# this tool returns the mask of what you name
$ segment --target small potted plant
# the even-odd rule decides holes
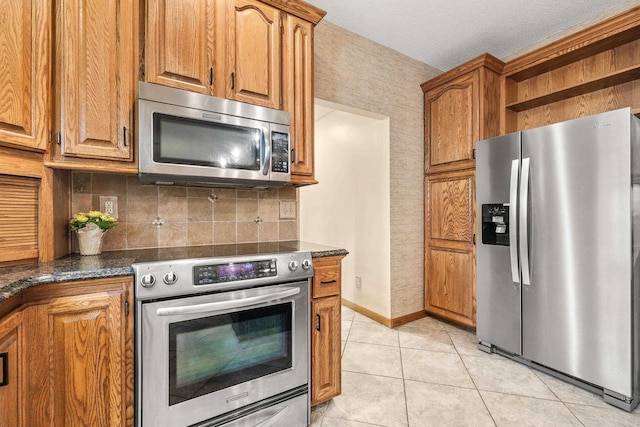
[[[102,245],[102,239],[106,231],[116,226],[117,219],[109,214],[98,211],[91,211],[87,212],[79,212],[75,214],[69,222],[71,231],[75,231],[78,237],[79,248],[81,255],[96,255],[101,253]]]

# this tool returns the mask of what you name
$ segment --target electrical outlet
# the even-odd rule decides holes
[[[356,276],[355,281],[356,290],[357,289],[361,289],[362,283],[362,281],[361,276]]]
[[[280,201],[279,208],[280,211],[279,216],[280,219],[296,219],[296,201]]]
[[[118,196],[100,196],[100,210],[105,213],[109,214],[115,218],[118,218]]]

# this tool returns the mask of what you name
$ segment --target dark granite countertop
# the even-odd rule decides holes
[[[149,262],[176,259],[260,254],[299,251],[311,252],[313,258],[343,255],[349,254],[347,250],[301,241],[288,241],[286,242],[273,242],[221,245],[163,248],[117,251],[104,252],[100,255],[88,256],[81,256],[77,254],[72,254],[50,262],[31,265],[8,267],[0,268],[0,303],[28,288],[39,285],[69,281],[133,275],[132,264],[136,262]]]

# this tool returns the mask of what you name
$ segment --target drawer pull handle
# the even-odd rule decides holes
[[[322,281],[319,283],[324,284],[332,284],[338,282],[335,280],[331,280],[329,281]]]
[[[0,387],[8,385],[9,381],[8,362],[8,356],[9,356],[8,352],[3,352],[5,353],[0,354],[0,358],[2,359],[2,380],[0,383]]]
[[[321,330],[321,316],[318,314],[316,314],[317,324],[316,329],[319,333]]]

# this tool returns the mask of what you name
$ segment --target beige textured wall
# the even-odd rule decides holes
[[[136,176],[75,172],[72,175],[72,212],[100,210],[100,196],[118,196],[118,226],[106,233],[103,244],[103,250],[113,250],[161,247],[296,240],[298,231],[298,220],[279,220],[279,200],[298,202],[296,188],[288,187],[263,191],[218,189],[148,185],[142,185]],[[152,223],[158,217],[165,223],[159,227]],[[74,237],[74,249],[77,244]]]
[[[346,30],[327,21],[321,21],[315,31],[315,96],[321,99],[381,114],[390,117],[390,176],[391,211],[390,215],[391,243],[391,319],[423,310],[424,268],[424,199],[423,96],[419,84],[441,73],[436,69]]]

